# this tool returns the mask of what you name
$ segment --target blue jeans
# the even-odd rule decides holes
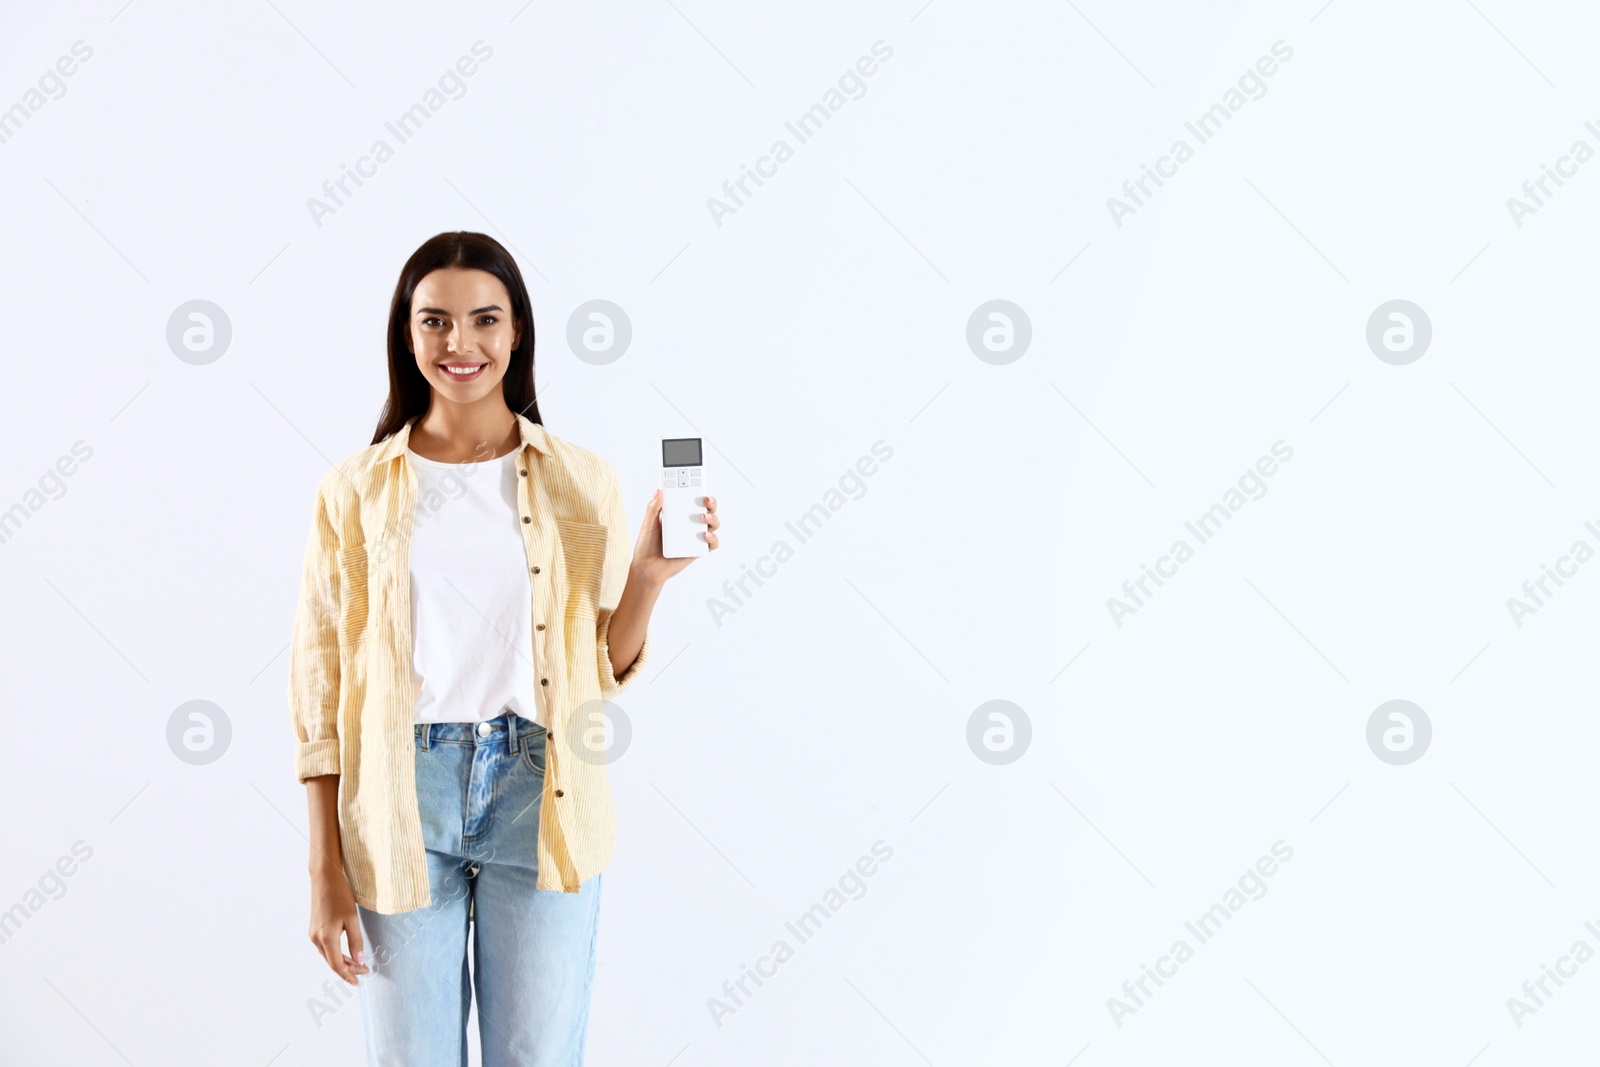
[[[466,1067],[468,1009],[475,984],[483,1067],[582,1067],[594,966],[601,874],[584,881],[578,894],[535,889],[540,806],[545,768],[545,729],[509,712],[485,723],[436,723],[415,725],[416,784],[430,881],[431,904],[408,912],[382,914],[359,907],[367,960],[373,971],[359,982],[369,1066]],[[466,947],[471,934],[476,974],[469,975]]]

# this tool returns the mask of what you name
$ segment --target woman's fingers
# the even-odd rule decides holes
[[[341,923],[314,932],[311,940],[330,968],[339,978],[352,985],[358,984],[358,975],[370,974],[370,966],[365,963],[364,948],[357,916],[352,915]],[[351,955],[344,954],[341,934],[348,938],[351,949]]]
[[[353,973],[366,974],[370,973],[370,968],[365,961],[364,946],[358,915],[353,912],[345,917],[345,936],[349,946]]]
[[[702,539],[708,543],[710,550],[714,550],[718,547],[719,539],[715,532],[720,526],[720,518],[716,512],[716,499],[708,495],[705,499],[705,509],[702,513],[701,520],[707,524],[707,530],[702,533]]]
[[[352,971],[351,966],[340,950],[339,931],[336,927],[330,930],[319,931],[312,939],[314,944],[332,971],[343,980],[352,985],[358,984]]]

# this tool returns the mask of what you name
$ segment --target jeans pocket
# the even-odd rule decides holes
[[[520,759],[523,765],[535,773],[542,776],[545,772],[546,761],[545,752],[545,733],[541,731],[519,738]]]

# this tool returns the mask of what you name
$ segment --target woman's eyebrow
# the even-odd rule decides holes
[[[451,314],[443,308],[425,307],[417,310],[416,314],[420,315],[425,314],[434,314],[446,315]],[[468,313],[474,315],[490,311],[502,311],[503,309],[498,305],[491,305],[475,309]]]

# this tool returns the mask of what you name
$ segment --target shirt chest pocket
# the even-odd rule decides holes
[[[600,599],[608,532],[605,525],[558,519],[556,525],[564,556],[567,593],[565,613],[568,618],[597,618]]]

